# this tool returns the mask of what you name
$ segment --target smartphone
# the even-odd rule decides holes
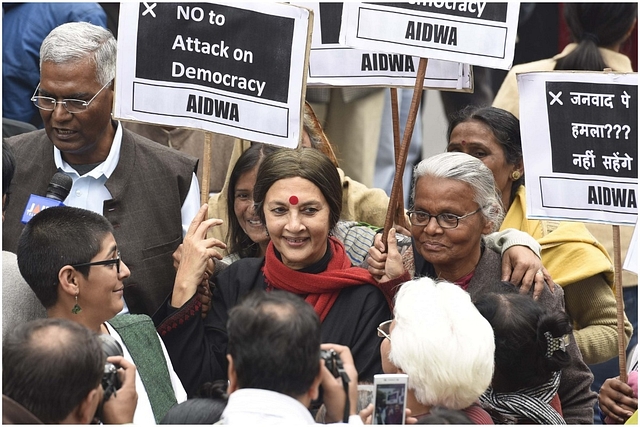
[[[407,391],[408,375],[404,374],[378,374],[374,376],[374,389],[373,398],[374,410],[372,424],[405,424],[406,395]]]

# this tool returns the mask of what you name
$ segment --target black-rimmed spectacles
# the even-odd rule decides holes
[[[117,273],[119,274],[120,272],[120,261],[121,263],[120,251],[117,251],[117,255],[116,258],[109,259],[105,260],[71,265],[71,267],[75,268],[91,266],[106,265],[108,265],[115,264]]]

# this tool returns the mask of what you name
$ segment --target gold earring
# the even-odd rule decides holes
[[[512,172],[511,177],[513,181],[517,181],[521,177],[521,173],[518,171],[516,170]]]
[[[81,308],[78,303],[78,294],[76,294],[75,297],[75,304],[71,311],[74,315],[76,315],[81,312],[82,309]]]

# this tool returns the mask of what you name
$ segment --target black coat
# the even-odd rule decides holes
[[[267,289],[261,268],[265,258],[244,258],[232,264],[211,281],[212,293],[212,304],[205,319],[201,319],[200,304],[196,295],[179,309],[170,308],[169,298],[154,316],[154,321],[169,353],[175,370],[182,382],[189,396],[193,395],[202,383],[219,379],[227,379],[227,336],[226,327],[229,310],[253,289]],[[343,289],[322,324],[321,331],[323,341],[349,346],[361,381],[372,381],[373,375],[382,372],[380,353],[381,338],[377,336],[376,328],[381,322],[391,319],[391,313],[383,293],[373,285],[365,284]]]

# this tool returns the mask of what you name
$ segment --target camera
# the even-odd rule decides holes
[[[324,350],[320,349],[320,357],[324,362],[326,367],[335,378],[342,377],[346,389],[350,380],[344,368],[343,363],[336,351],[332,349],[328,350]],[[321,384],[319,387],[319,395],[317,399],[311,402],[311,409],[316,410],[323,404],[323,389]]]
[[[103,402],[107,401],[121,386],[121,382],[117,371],[118,367],[109,362],[106,362],[104,368],[102,380],[102,387],[104,391],[103,398]],[[123,351],[119,343],[112,337],[106,334],[101,334],[99,337],[102,344],[102,349],[106,356],[106,357],[115,356],[123,356]]]
[[[99,423],[103,423],[103,405],[113,394],[114,396],[116,392],[122,385],[117,371],[119,367],[109,362],[105,362],[101,383],[103,390],[103,398],[98,407],[94,419]],[[123,350],[119,343],[111,336],[106,334],[99,334],[98,337],[101,342],[101,346],[104,353],[107,358],[113,356],[123,356]]]
[[[320,354],[320,358],[325,361],[325,365],[335,378],[338,378],[340,375],[340,373],[343,369],[343,363],[338,354],[332,349],[328,350],[321,350]]]

